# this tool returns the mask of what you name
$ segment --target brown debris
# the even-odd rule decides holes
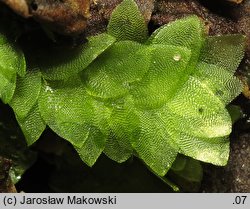
[[[90,9],[90,17],[87,21],[87,28],[86,32],[85,32],[87,36],[95,35],[104,32],[106,29],[106,27],[108,23],[108,21],[112,12],[118,4],[120,4],[122,0],[91,0]]]
[[[0,2],[4,2],[7,5],[14,11],[18,14],[24,17],[28,17],[30,16],[28,4],[27,4],[26,0],[0,0]]]
[[[196,0],[192,0],[188,1],[184,0],[159,0],[156,5],[155,9],[154,14],[152,17],[152,21],[155,25],[160,26],[168,23],[177,19],[182,18],[189,15],[196,15],[202,19],[205,23],[207,27],[209,27],[209,35],[220,34],[237,33],[237,30],[235,22],[231,19],[220,16],[211,12]]]
[[[136,0],[136,2],[142,14],[143,15],[146,22],[149,22],[151,18],[152,13],[154,9],[154,6],[155,0]]]
[[[249,85],[246,77],[242,75],[241,75],[236,76],[240,79],[243,85],[243,88],[242,93],[246,98],[250,99],[250,86]]]
[[[227,1],[238,4],[242,3],[243,0],[227,0]]]
[[[245,0],[240,6],[238,9],[238,17],[239,16],[237,24],[238,30],[239,32],[243,32],[246,35],[247,39],[247,48],[248,58],[250,59],[250,26],[250,0]],[[236,14],[237,11],[235,11]]]
[[[107,24],[112,12],[118,4],[119,5],[123,0],[56,0],[0,0],[2,2],[9,6],[13,11],[22,16],[26,18],[32,17],[43,25],[52,31],[60,34],[69,35],[75,35],[83,33],[83,32],[88,35],[93,35],[101,33],[105,31]],[[135,0],[144,17],[146,22],[149,22],[154,6],[154,0]]]
[[[11,181],[10,177],[9,176],[9,171],[11,167],[12,163],[11,161],[7,159],[0,156],[0,193],[13,193],[17,192],[15,187]]]
[[[86,21],[89,16],[89,8],[90,4],[89,0],[63,0],[65,1],[57,0],[58,1],[52,0],[0,0],[7,5],[17,13],[25,18],[32,17],[53,31],[61,34],[72,35],[78,34],[83,32],[86,27]]]
[[[246,98],[250,99],[250,92],[249,88],[250,84],[250,26],[249,28],[250,20],[250,0],[245,0],[239,5],[238,5],[231,10],[231,12],[234,17],[236,21],[236,25],[238,32],[246,35],[246,50],[245,57],[242,62],[240,66],[240,70],[239,73],[240,75],[245,77],[245,87],[243,93]]]
[[[70,34],[72,35],[82,33],[86,27],[86,20],[89,15],[88,10],[89,12],[89,0],[67,0],[63,1],[45,0],[34,0],[31,6],[32,8],[31,13],[34,18],[39,22],[43,23],[51,29],[63,34]]]

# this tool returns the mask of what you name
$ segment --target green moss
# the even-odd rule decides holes
[[[226,165],[229,154],[229,142],[228,138],[233,125],[225,106],[241,93],[242,86],[239,80],[235,77],[234,73],[244,54],[244,36],[238,35],[214,36],[210,37],[205,34],[203,22],[195,15],[178,20],[160,28],[149,37],[147,33],[147,28],[137,7],[133,0],[124,0],[114,11],[107,29],[108,34],[104,34],[94,37],[89,37],[89,42],[74,50],[65,50],[55,49],[52,55],[43,51],[36,60],[38,74],[27,73],[22,79],[24,65],[14,63],[23,63],[23,54],[13,56],[14,50],[11,44],[5,43],[5,37],[1,33],[0,62],[1,98],[12,106],[29,145],[34,143],[40,136],[46,125],[59,135],[69,141],[74,146],[82,160],[91,167],[103,151],[111,159],[119,162],[123,162],[133,155],[137,156],[141,159],[158,175],[163,176],[168,172],[179,153],[199,160],[217,165]],[[4,95],[5,91],[9,92],[8,100]]]

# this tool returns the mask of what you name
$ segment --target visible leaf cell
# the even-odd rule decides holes
[[[155,173],[160,176],[164,176],[172,166],[173,170],[181,176],[180,170],[184,170],[188,173],[187,178],[191,178],[189,174],[194,169],[198,169],[198,175],[192,180],[197,181],[201,179],[200,164],[191,158],[221,166],[226,164],[229,156],[229,136],[232,130],[232,119],[225,107],[242,92],[242,82],[234,74],[244,54],[245,36],[239,35],[206,36],[204,23],[196,16],[189,16],[170,23],[159,28],[149,38],[146,24],[134,0],[124,0],[113,12],[108,25],[107,33],[89,37],[87,42],[75,48],[59,47],[41,49],[34,53],[36,70],[29,66],[26,74],[26,65],[23,53],[18,49],[2,34],[0,34],[0,96],[3,102],[10,104],[29,145],[33,144],[41,135],[47,125],[57,134],[71,143],[78,153],[83,162],[92,167],[99,157],[103,153],[113,160],[121,163],[134,156],[139,157]],[[187,160],[177,162],[180,154],[191,157]]]

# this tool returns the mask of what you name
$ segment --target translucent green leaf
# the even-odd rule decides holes
[[[0,93],[0,97],[5,104],[9,103],[11,100],[14,94],[16,86],[16,75],[14,74],[11,80],[10,79],[7,85],[5,85],[5,86]]]
[[[228,137],[208,138],[201,138],[189,135],[189,134],[184,133],[180,133],[178,140],[178,145],[180,149],[179,152],[185,155],[201,161],[214,164],[220,166],[225,166],[227,163],[229,155],[229,141]]]
[[[86,82],[87,90],[88,94],[94,97],[100,98],[103,99],[107,99],[114,98],[126,95],[128,93],[126,89],[121,86],[113,77],[109,77],[105,70],[103,70],[99,68],[92,68],[92,67],[88,69],[91,70],[93,69],[93,73],[92,73],[86,77]],[[96,74],[95,72],[96,70]]]
[[[131,89],[130,91],[134,98],[137,107],[146,109],[151,108],[157,108],[165,104],[169,100],[173,97],[177,90],[183,85],[184,81],[188,79],[186,69],[188,63],[190,58],[190,50],[183,48],[174,46],[160,45],[154,45],[150,46],[153,48],[150,64],[147,74],[144,76],[142,80],[131,84]]]
[[[8,85],[9,81],[10,80],[6,79],[7,78],[0,73],[0,96],[1,94],[1,93],[7,85]]]
[[[127,160],[132,156],[133,151],[129,141],[124,138],[117,138],[111,134],[111,135],[107,141],[106,144],[104,151],[105,154],[111,159],[119,163],[125,162]]]
[[[185,179],[190,182],[196,182],[200,183],[202,179],[203,173],[202,167],[200,162],[197,160],[193,160],[195,159],[185,157],[185,163],[186,161],[184,168],[182,170],[174,171],[175,174]]]
[[[69,122],[59,122],[55,124],[48,124],[51,129],[55,131],[58,135],[70,142],[70,143],[76,147],[80,147],[84,144],[88,137],[89,133],[89,126],[86,124],[81,124]]]
[[[83,79],[86,84],[88,93],[95,97],[99,97],[104,99],[113,98],[119,97],[128,93],[128,89],[130,88],[130,83],[140,80],[148,69],[149,61],[151,50],[144,46],[138,43],[130,41],[123,41],[116,43],[107,50],[86,69],[83,73]]]
[[[37,101],[40,92],[41,86],[41,73],[37,71],[31,71],[24,77],[19,77],[17,78],[17,82],[15,92],[12,99],[10,103],[10,105],[14,110],[14,111],[19,118],[25,118],[28,113]]]
[[[84,162],[89,166],[93,166],[96,161],[101,154],[105,147],[107,136],[103,135],[98,128],[92,126],[89,131],[89,134],[87,139],[81,147],[75,147],[79,155]]]
[[[58,122],[53,114],[53,110],[50,106],[50,110],[45,110],[45,106],[43,106],[47,103],[39,102],[39,109],[43,118],[48,126],[56,133],[63,138],[67,140],[75,146],[76,146],[80,147],[86,140],[88,136],[89,130],[89,128],[87,124],[81,124],[70,122]],[[50,116],[51,114],[51,118],[47,118]]]
[[[232,121],[233,124],[241,118],[245,117],[244,116],[243,112],[240,106],[229,104],[231,105],[229,105],[226,107],[231,117]]]
[[[109,105],[107,105],[102,101],[100,101],[92,99],[91,102],[91,106],[92,104],[93,110],[91,120],[92,127],[93,126],[95,126],[99,128],[103,135],[108,135],[110,131],[109,123],[108,123],[110,115],[112,111],[112,110]]]
[[[222,68],[212,64],[208,64],[203,62],[197,64],[197,71],[194,75],[215,94],[214,95],[218,97],[225,105],[229,103],[235,98],[242,92],[243,86],[240,80],[227,71]]]
[[[51,118],[49,113],[45,118],[57,120],[62,123],[63,122],[67,122],[83,124],[89,122],[92,113],[91,102],[90,97],[86,93],[85,88],[81,82],[80,78],[76,76],[69,79],[71,80],[59,81],[55,81],[51,82],[45,81],[42,88],[41,95],[39,98],[39,104],[46,103],[44,106],[44,111],[48,111],[51,112]]]
[[[212,118],[215,122],[211,125],[206,127],[205,125],[200,122],[203,121],[196,118],[193,114],[192,109],[186,108],[186,101],[187,100],[183,99],[183,105],[179,105],[181,109],[177,108],[181,113],[185,112],[186,115],[190,114],[189,118],[185,118],[181,116],[183,114],[176,115],[172,115],[171,111],[166,107],[158,110],[157,113],[158,117],[163,121],[165,121],[165,127],[169,134],[173,138],[175,143],[175,147],[178,148],[178,152],[182,154],[193,158],[202,161],[210,163],[217,165],[225,165],[228,159],[229,153],[229,143],[228,136],[230,132],[226,133],[225,129],[231,129],[231,121],[230,116],[228,116],[226,122],[230,124],[225,128],[222,126],[216,125],[216,117],[220,117],[220,114],[215,112]],[[212,100],[205,101],[211,106],[215,105]],[[228,115],[227,110],[224,114]],[[207,120],[205,117],[205,122]]]
[[[89,38],[87,43],[80,46],[74,48],[64,47],[58,47],[51,48],[47,47],[46,50],[40,50],[38,54],[36,55],[39,68],[40,68],[44,78],[51,80],[61,80],[66,79],[76,74],[84,69],[95,59],[103,52],[114,43],[115,39],[111,36],[106,34],[103,34],[95,36]]]
[[[46,124],[45,123],[41,117],[38,106],[37,102],[31,109],[26,116],[27,117],[19,117],[17,113],[16,116],[16,117],[19,124],[26,139],[28,145],[31,145],[38,140],[41,135],[45,129],[46,128]]]
[[[139,10],[137,5],[134,0],[123,0],[123,2],[119,5],[116,8],[113,12],[110,19],[108,26],[108,33],[113,36],[119,41],[124,40],[130,40],[139,42],[143,42],[146,40],[147,36],[148,33],[146,24],[144,19]]]
[[[214,36],[207,37],[204,47],[203,47],[201,52],[200,61],[206,62],[207,63],[216,65],[217,67],[221,67],[231,73],[234,73],[244,55],[245,41],[245,36],[238,34],[234,35],[230,35]]]
[[[117,162],[121,163],[125,161],[130,157],[132,156],[133,150],[130,141],[131,141],[133,136],[133,132],[137,129],[139,124],[139,120],[137,116],[135,115],[134,111],[134,107],[133,107],[131,98],[127,98],[123,101],[117,102],[113,107],[113,109],[109,119],[109,124],[111,131],[109,138],[106,144],[106,146],[104,152],[108,157]]]
[[[89,97],[85,90],[84,86],[81,82],[80,78],[76,77],[72,77],[69,81],[65,81],[57,82],[59,81],[51,82],[47,83],[43,88],[39,100],[39,108],[42,116],[48,126],[53,130],[60,136],[64,138],[83,151],[84,147],[83,146],[88,139],[90,132],[90,128],[93,126],[97,126],[100,130],[99,132],[105,135],[107,132],[107,119],[109,112],[102,102],[95,101]]]
[[[164,176],[160,176],[154,172],[159,179],[160,179],[167,185],[175,192],[180,192],[180,188],[174,183],[168,179],[168,178]]]
[[[169,119],[174,126],[175,130],[179,132],[183,132],[199,137],[205,137],[210,138],[226,136],[230,134],[232,128],[232,124],[230,116],[225,108],[225,106],[211,91],[207,86],[203,85],[200,81],[192,77],[190,78],[183,87],[176,95],[167,105],[168,109],[165,111],[169,113]]]
[[[30,109],[34,104],[29,98],[38,96],[37,89],[38,82],[33,79],[27,83],[23,82],[29,79],[29,74],[17,82],[17,88],[12,105],[15,111],[19,122],[30,144],[37,140],[44,128],[44,122],[60,136],[72,143],[83,161],[91,167],[103,152],[110,158],[118,162],[124,162],[133,154],[142,159],[154,173],[160,176],[164,176],[170,168],[177,173],[185,170],[190,180],[197,180],[199,175],[192,179],[192,169],[200,168],[198,164],[187,161],[174,161],[179,153],[200,160],[218,165],[225,165],[227,161],[229,152],[229,143],[227,137],[231,133],[232,125],[231,118],[224,106],[233,100],[241,91],[241,84],[233,75],[233,70],[228,70],[224,56],[230,57],[225,50],[232,51],[234,65],[228,64],[231,68],[236,67],[242,57],[243,39],[239,41],[239,47],[231,36],[208,38],[201,56],[200,52],[205,40],[204,35],[204,26],[198,17],[193,16],[178,20],[157,30],[144,45],[138,42],[144,42],[147,37],[147,28],[135,2],[131,0],[124,0],[113,12],[108,28],[109,35],[105,34],[89,38],[89,42],[79,47],[71,49],[64,47],[42,51],[37,58],[44,79],[38,101],[39,111]],[[3,66],[1,74],[3,83],[0,87],[1,96],[6,90],[13,76],[7,68]],[[9,89],[9,98],[13,97]],[[29,124],[34,122],[34,128]],[[214,54],[218,52],[218,57]],[[40,129],[35,127],[40,125]]]
[[[3,68],[0,67],[0,74],[6,78],[8,80],[10,80],[14,77],[12,76],[16,76],[16,72],[13,71],[8,69],[9,68],[5,68],[1,67]]]
[[[174,172],[184,170],[185,167],[187,162],[187,157],[186,157],[182,155],[178,155],[173,163],[171,167],[171,170],[176,171]]]
[[[176,157],[178,152],[177,148],[173,139],[171,135],[167,132],[165,121],[162,120],[154,114],[149,112],[141,112],[137,114],[139,114],[140,120],[140,128],[138,131],[137,136],[135,135],[131,141],[132,145],[139,156],[154,172],[161,176],[164,176],[170,168]]]
[[[89,98],[79,80],[77,82],[77,78],[75,78],[70,81],[60,82],[52,82],[43,86],[39,100],[39,109],[41,113],[42,117],[48,126],[53,130],[60,136],[71,142],[74,146],[81,147],[84,143],[87,138],[89,131],[89,126],[87,125],[90,121],[92,113],[92,109],[89,103]]]
[[[171,22],[168,24],[161,27],[154,32],[151,36],[148,41],[149,44],[155,44],[172,45],[176,46],[185,47],[192,51],[190,62],[188,68],[189,66],[189,72],[191,72],[197,61],[200,53],[201,48],[203,45],[205,38],[204,25],[201,21],[197,16],[191,16],[184,18]]]
[[[11,74],[11,78],[13,73],[18,73],[19,76],[24,76],[26,71],[26,65],[25,58],[23,53],[17,46],[13,41],[9,40],[5,37],[5,35],[0,33],[0,58],[1,56],[0,63],[0,74],[3,69],[6,77],[10,76],[7,74]]]
[[[9,103],[14,93],[16,85],[16,74],[17,72],[20,76],[24,76],[26,71],[26,65],[24,55],[21,50],[17,47],[15,43],[7,38],[1,31],[0,34],[0,72],[1,76],[0,95],[1,98],[4,103]]]
[[[139,119],[137,115],[135,113],[135,109],[133,105],[133,101],[131,97],[130,97],[114,102],[113,105],[112,112],[109,119],[109,124],[111,131],[115,137],[128,139],[131,135],[138,127],[139,123]]]

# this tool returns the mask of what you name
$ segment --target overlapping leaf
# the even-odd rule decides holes
[[[5,103],[6,103],[6,104],[10,102],[14,94],[16,86],[16,74],[14,74],[12,78],[9,80],[0,93],[1,100]]]
[[[183,82],[187,79],[188,73],[186,70],[190,57],[190,51],[186,48],[177,47],[169,45],[151,45],[152,54],[150,58],[150,63],[148,67],[147,72],[141,81],[136,82],[133,84],[131,84],[131,93],[134,97],[135,102],[138,107],[146,109],[149,108],[156,108],[161,106],[165,104],[175,93],[183,84]]]
[[[189,17],[178,20],[175,21],[161,27],[154,32],[151,36],[148,41],[148,44],[153,44],[172,45],[181,47],[185,47],[191,51],[191,58],[189,63],[187,67],[189,72],[193,71],[200,54],[200,52],[205,40],[205,35],[204,26],[197,16],[189,16]]]
[[[216,65],[217,67],[221,67],[230,72],[230,73],[234,73],[238,66],[241,60],[244,55],[245,41],[245,36],[238,34],[234,35],[214,36],[207,37],[206,40],[204,47],[203,47],[201,52],[200,61],[206,62],[207,63]]]
[[[181,131],[197,136],[208,138],[226,136],[231,133],[231,118],[226,109],[224,104],[205,86],[198,80],[190,76],[190,78],[183,87],[170,102],[167,103],[168,111],[175,115],[172,122],[175,126],[176,130]]]
[[[147,27],[145,21],[138,8],[135,2],[130,0],[124,0],[113,12],[109,22],[108,29],[108,33],[113,36],[119,41],[124,40],[130,40],[138,42],[142,42],[146,41],[148,30],[147,32]]]
[[[91,114],[91,107],[88,103],[84,88],[80,85],[78,86],[77,84],[81,84],[76,80],[71,80],[75,82],[73,83],[68,82],[68,84],[56,82],[53,86],[53,83],[49,84],[44,84],[39,98],[39,109],[41,113],[42,117],[48,126],[59,135],[64,138],[70,141],[73,145],[78,146],[82,146],[87,138],[89,133],[89,129],[88,124],[90,122]]]
[[[41,87],[41,73],[38,71],[31,71],[24,77],[18,77],[17,80],[17,87],[15,91],[14,95],[10,103],[10,105],[18,116],[20,118],[24,118],[35,104],[39,96]]]
[[[140,122],[139,123],[139,118],[135,115],[132,98],[126,96],[124,100],[113,103],[114,105],[112,109],[112,112],[108,120],[110,129],[111,130],[104,152],[108,157],[120,163],[125,161],[130,157],[131,157],[133,153],[133,149],[131,145],[130,140],[132,140],[133,136],[137,130],[138,125]]]
[[[138,128],[138,134],[132,138],[131,143],[141,159],[155,172],[160,176],[164,176],[170,168],[176,157],[178,153],[178,148],[175,144],[173,136],[170,134],[166,128],[166,123],[159,117],[152,112],[148,112],[138,112],[138,116],[140,121],[140,124]]]
[[[107,136],[106,136],[97,128],[93,126],[91,127],[90,127],[88,136],[86,140],[82,146],[80,147],[76,147],[75,145],[75,148],[79,154],[81,158],[87,165],[92,166],[96,161],[101,154],[105,147],[105,143],[107,139]]]
[[[28,145],[32,145],[33,143],[37,141],[45,129],[46,127],[46,125],[40,114],[40,112],[38,108],[38,104],[36,103],[30,110],[26,116],[24,117],[18,117],[20,116],[16,115],[17,120],[26,139]]]
[[[241,92],[242,85],[238,79],[234,77],[234,73],[242,58],[244,45],[244,37],[240,35],[231,35],[215,37],[205,37],[204,25],[198,17],[192,16],[173,22],[157,30],[147,41],[147,30],[142,16],[133,0],[124,0],[113,12],[108,28],[108,33],[89,38],[89,42],[71,51],[66,51],[58,48],[50,54],[43,53],[36,66],[40,66],[43,82],[41,88],[41,79],[38,74],[29,73],[23,78],[18,77],[16,86],[16,74],[6,66],[13,66],[12,61],[7,61],[8,65],[1,68],[0,60],[0,91],[2,99],[6,102],[10,101],[14,93],[11,103],[19,123],[30,145],[35,142],[47,125],[59,135],[69,141],[74,146],[82,160],[90,166],[94,164],[102,152],[112,159],[118,162],[124,162],[134,154],[143,160],[151,170],[161,176],[165,175],[172,165],[179,153],[203,161],[219,165],[226,165],[229,153],[229,142],[228,137],[231,132],[232,124],[231,119],[225,107],[230,102]]]
[[[238,95],[239,95],[242,90],[242,84],[240,80],[234,76],[233,76],[232,72],[229,72],[223,68],[219,66],[212,64],[208,64],[204,62],[201,62],[196,65],[197,70],[194,76],[198,79],[212,91],[216,97],[220,98],[220,99],[224,104],[228,104],[229,103]]]
[[[14,44],[14,41],[10,40],[9,41],[5,34],[1,29],[0,34],[0,58],[1,56],[0,63],[0,97],[4,103],[9,103],[13,96],[15,90],[16,84],[16,80],[17,74],[20,76],[24,76],[26,71],[26,65],[24,55],[22,51]]]
[[[0,32],[0,52],[1,56],[0,63],[1,74],[4,74],[7,78],[11,78],[13,74],[18,73],[18,75],[23,77],[25,75],[26,69],[26,65],[24,55],[23,53],[17,46],[14,42],[13,40],[8,40],[8,39],[5,35],[5,34]]]
[[[37,64],[41,70],[43,77],[49,80],[61,80],[66,79],[81,71],[85,68],[95,59],[103,52],[115,42],[115,38],[107,34],[103,34],[95,36],[89,38],[87,43],[80,46],[74,48],[62,47],[50,47],[38,52],[33,56],[37,56]]]
[[[102,54],[99,58],[88,67],[83,73],[84,82],[86,83],[88,93],[95,97],[99,97],[105,99],[118,97],[127,94],[130,87],[130,83],[141,80],[147,69],[149,64],[149,59],[151,51],[147,47],[135,42],[129,41],[122,41],[116,43]],[[112,59],[109,58],[112,57]]]

